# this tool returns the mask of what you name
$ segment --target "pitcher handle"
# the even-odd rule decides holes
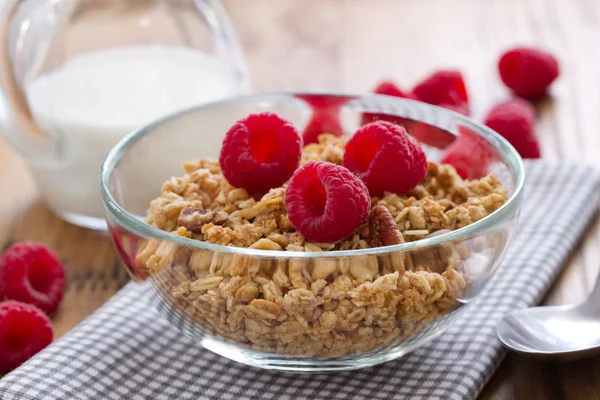
[[[227,13],[223,7],[220,0],[195,0],[196,7],[202,12],[216,39],[217,53],[224,58],[228,58],[230,65],[234,66],[234,72],[242,93],[249,93],[251,90],[249,75],[242,51],[233,27]]]
[[[17,82],[14,69],[11,61],[10,46],[10,34],[12,22],[18,10],[18,6],[22,4],[24,0],[17,0],[5,5],[5,10],[0,9],[1,22],[0,31],[0,98],[6,102],[6,114],[0,122],[0,131],[10,144],[22,154],[28,158],[34,158],[38,161],[52,157],[52,140],[49,134],[40,128],[35,121],[22,89]]]

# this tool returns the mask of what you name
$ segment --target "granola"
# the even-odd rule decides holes
[[[271,352],[309,356],[337,356],[377,349],[413,335],[433,320],[459,307],[458,299],[469,289],[469,279],[462,266],[471,256],[470,248],[457,243],[417,251],[380,255],[308,259],[296,258],[268,258],[190,249],[171,242],[162,242],[152,239],[139,246],[136,263],[151,276],[154,287],[184,315],[204,330],[249,347]],[[284,200],[286,185],[272,189],[260,198],[253,198],[246,190],[232,187],[222,175],[217,161],[202,159],[193,163],[185,163],[185,176],[168,180],[162,187],[161,195],[150,203],[146,222],[160,229],[185,237],[221,245],[267,250],[323,252],[366,248],[413,241],[466,226],[485,217],[503,205],[509,194],[493,173],[479,180],[464,181],[451,166],[429,162],[427,177],[406,195],[387,193],[382,198],[372,198],[372,214],[352,235],[338,243],[316,243],[307,241],[288,221]],[[302,163],[317,159],[341,165],[345,139],[321,134],[319,143],[307,145],[303,150]]]

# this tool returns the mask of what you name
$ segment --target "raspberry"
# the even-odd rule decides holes
[[[469,108],[467,103],[461,103],[453,105],[454,104],[447,104],[443,103],[438,105],[438,106],[463,115],[468,116],[469,114]]]
[[[386,121],[398,124],[402,126],[408,130],[413,121],[412,120],[392,115],[380,113],[364,113],[362,116],[361,125],[377,121]],[[413,99],[412,94],[406,93],[399,88],[391,81],[381,81],[373,91],[373,93],[391,96],[395,97]]]
[[[411,98],[411,94],[403,91],[397,86],[393,82],[384,80],[377,85],[373,91],[373,93],[380,94],[397,97],[404,98]]]
[[[498,68],[501,78],[505,85],[509,88],[518,96],[528,99],[534,99],[545,95],[549,86],[559,76],[559,66],[555,57],[551,54],[545,51],[539,49],[526,47],[516,47],[504,53],[501,57],[498,63]]]
[[[137,250],[139,247],[139,237],[124,230],[114,225],[108,224],[108,230],[118,254],[119,254],[134,280],[139,281],[144,280],[148,277],[147,270],[143,268],[136,262]]]
[[[344,131],[339,118],[340,108],[351,99],[341,96],[337,97],[328,95],[298,95],[297,97],[302,99],[308,103],[312,109],[312,116],[302,134],[303,144],[318,143],[318,136],[322,134],[327,133],[337,136],[342,136]]]
[[[451,146],[447,149],[441,160],[441,164],[448,164],[452,165],[463,179],[478,179],[487,175],[489,171],[489,166],[496,158],[489,144],[482,138],[470,129],[464,126],[458,126],[458,136]]]
[[[330,110],[323,110],[318,112],[314,112],[302,134],[303,144],[318,143],[318,136],[327,133],[337,136],[343,136],[343,129],[339,120],[338,113]]]
[[[370,200],[368,191],[363,182],[351,173],[348,169],[331,163],[320,161],[310,161],[297,170],[294,174],[286,191],[285,202],[291,224],[309,241],[333,243],[340,241],[354,232],[369,214]]]
[[[410,131],[411,135],[417,139],[422,143],[427,145],[441,149],[445,149],[455,140],[455,136],[449,132],[445,130],[423,122],[418,121],[413,124]],[[464,107],[460,105],[456,106],[446,104],[442,104],[441,107],[463,114],[465,113]]]
[[[269,112],[265,112],[258,114],[252,114],[247,117],[236,122],[227,132],[222,145],[219,162],[225,177],[233,187],[244,188],[253,194],[265,193],[272,188],[280,186],[290,178],[298,166],[301,158],[302,139],[292,124]]]
[[[9,300],[0,303],[0,373],[8,373],[19,366],[51,343],[53,339],[53,330],[51,322],[47,316],[40,310],[34,306],[16,301]]]
[[[443,129],[421,122],[416,122],[413,126],[410,132],[413,137],[417,139],[420,143],[441,149],[445,149],[455,140],[455,136],[449,132]]]
[[[371,195],[381,197],[385,191],[402,194],[413,188],[425,177],[427,169],[427,162],[425,154],[420,146],[406,131],[403,127],[384,121],[379,121],[365,125],[358,130],[345,146],[344,165],[363,180],[368,188]]]
[[[523,158],[540,158],[540,149],[535,130],[535,110],[528,102],[518,99],[513,99],[494,106],[490,111],[484,121],[484,124],[491,128],[511,143]]]
[[[416,99],[429,104],[440,106],[446,106],[459,107],[463,110],[462,114],[469,115],[469,110],[468,95],[463,77],[460,71],[454,70],[439,70],[420,82],[414,87],[412,92]]]
[[[48,314],[53,313],[58,307],[63,297],[65,286],[65,269],[57,256],[42,244],[33,242],[21,242],[10,247],[0,258],[0,295],[5,298],[15,300],[34,305]]]

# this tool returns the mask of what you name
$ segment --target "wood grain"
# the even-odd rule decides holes
[[[282,0],[255,0],[251,2],[227,0],[225,4],[243,45],[255,90],[262,91],[301,89],[367,91],[381,78],[393,78],[406,89],[437,67],[457,67],[465,73],[471,97],[473,116],[480,119],[492,104],[510,96],[500,82],[495,69],[496,59],[502,50],[516,44],[540,45],[556,53],[561,63],[561,77],[553,86],[551,96],[537,105],[539,134],[545,159],[583,162],[600,168],[600,56],[600,2],[593,0]],[[64,334],[103,303],[127,281],[125,270],[120,267],[107,237],[66,224],[58,219],[43,205],[23,163],[4,143],[0,143],[0,246],[26,239],[43,241],[53,247],[65,261],[69,271],[69,283],[64,303],[54,319],[58,336]],[[510,354],[481,394],[481,399],[600,399],[600,358],[570,363],[544,363]],[[545,300],[547,304],[573,303],[582,300],[592,287],[600,267],[600,220],[596,219]]]

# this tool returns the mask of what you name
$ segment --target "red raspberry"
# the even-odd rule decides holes
[[[345,168],[331,163],[320,161],[310,161],[296,171],[291,179],[286,191],[285,202],[290,222],[304,237],[310,241],[333,243],[340,241],[354,232],[368,215],[370,207],[370,199],[368,191],[364,183]]]
[[[439,70],[420,82],[414,87],[412,92],[416,99],[426,103],[443,107],[446,106],[459,107],[464,111],[460,112],[468,116],[469,112],[469,103],[467,89],[461,72],[456,70]]]
[[[21,242],[10,247],[0,258],[0,297],[15,300],[34,305],[48,314],[53,313],[58,307],[63,297],[65,286],[65,270],[59,258],[50,250],[42,244],[33,242]]]
[[[445,104],[443,103],[438,105],[438,106],[455,112],[463,115],[468,116],[469,114],[469,108],[467,103],[462,103],[454,105],[452,104]]]
[[[535,130],[535,110],[528,102],[518,99],[514,99],[500,103],[492,108],[485,119],[484,124],[491,128],[511,143],[523,158],[541,158],[540,149]]]
[[[403,127],[384,121],[379,121],[365,125],[359,129],[347,143],[345,147],[344,160],[344,165],[363,180],[368,188],[371,195],[381,197],[385,191],[402,194],[413,188],[425,177],[427,169],[427,162],[425,154],[420,146],[406,131]]]
[[[109,223],[108,226],[108,230],[118,254],[119,254],[125,265],[128,269],[132,277],[136,281],[141,281],[148,278],[147,270],[140,265],[136,260],[139,246],[140,237],[116,226]]]
[[[524,47],[517,47],[504,53],[501,57],[498,63],[498,67],[501,78],[505,85],[513,91],[518,96],[528,99],[534,99],[545,95],[549,86],[559,76],[559,66],[555,57],[551,54],[540,49]]]
[[[244,188],[253,194],[264,193],[275,187],[279,187],[290,178],[298,166],[301,158],[302,139],[292,124],[269,112],[264,112],[257,114],[252,114],[247,117],[236,122],[227,132],[222,145],[219,162],[224,175],[228,182],[235,187]]]
[[[487,142],[470,129],[464,126],[458,126],[458,137],[446,151],[441,160],[441,164],[448,164],[452,165],[463,179],[478,179],[487,175],[489,171],[489,166],[496,158],[492,148]]]
[[[319,95],[314,95],[298,95],[297,97],[302,99],[308,103],[312,109],[312,116],[302,134],[303,144],[318,143],[318,136],[322,134],[327,133],[337,136],[341,136],[345,133],[339,118],[340,108],[351,99],[343,96]]]
[[[377,121],[386,121],[398,124],[402,126],[408,130],[413,121],[412,120],[392,115],[379,113],[364,113],[362,117],[361,125]],[[411,93],[406,93],[403,91],[391,81],[382,81],[377,85],[373,91],[373,93],[402,98],[414,99]]]
[[[415,122],[411,128],[410,134],[424,144],[441,149],[445,149],[455,140],[455,136],[449,132],[443,129],[421,122]],[[465,114],[464,106],[460,105],[456,106],[445,104],[439,106],[461,114]]]
[[[377,85],[373,91],[373,93],[380,94],[397,97],[404,98],[411,98],[411,94],[405,92],[399,88],[396,84],[391,81],[384,80]]]
[[[0,373],[8,373],[19,366],[51,343],[53,339],[53,331],[52,324],[48,317],[40,310],[34,306],[16,301],[9,300],[0,303]]]

